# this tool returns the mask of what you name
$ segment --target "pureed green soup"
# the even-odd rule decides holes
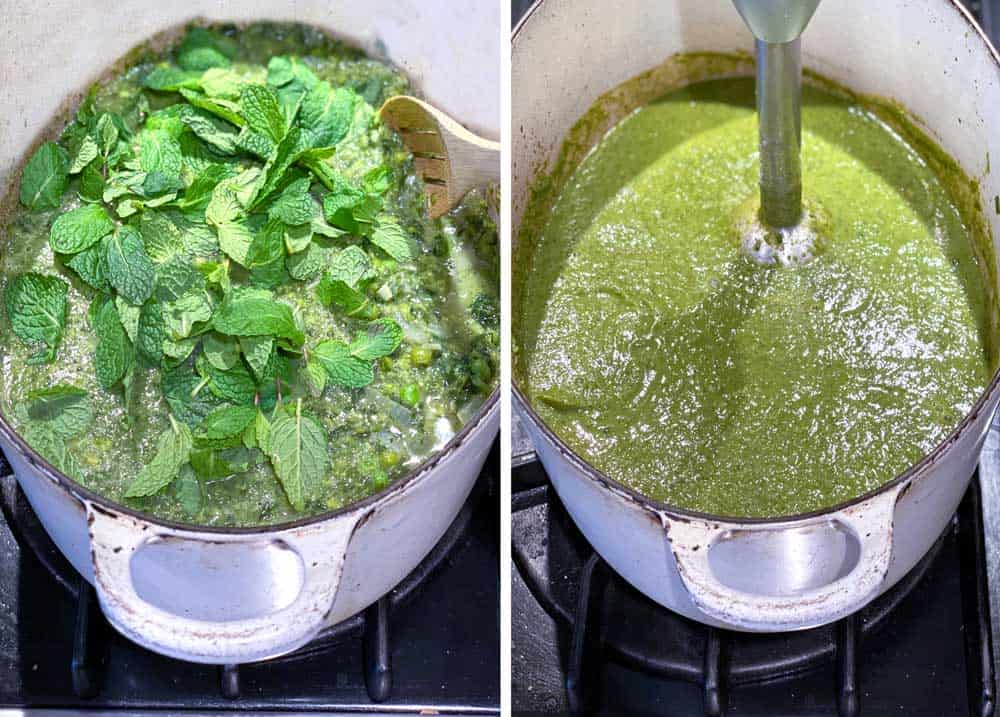
[[[165,518],[216,526],[250,526],[294,519],[356,502],[405,474],[437,450],[474,414],[498,382],[498,238],[484,196],[472,196],[443,220],[430,221],[411,155],[375,114],[385,98],[408,91],[402,74],[305,26],[258,24],[243,28],[192,28],[180,44],[157,56],[145,52],[128,69],[94,86],[57,142],[43,144],[23,167],[18,208],[7,224],[3,256],[2,403],[4,412],[31,446],[78,482],[109,498]]]
[[[804,88],[802,120],[803,188],[821,237],[817,257],[803,266],[760,265],[741,250],[741,227],[755,206],[759,168],[753,79],[726,79],[696,83],[634,111],[609,131],[567,179],[543,221],[520,234],[528,238],[515,286],[516,376],[538,414],[574,450],[606,474],[652,499],[689,509],[727,516],[764,517],[796,514],[836,504],[876,488],[917,461],[954,429],[990,381],[986,343],[987,299],[972,236],[945,185],[965,177],[937,175],[930,165],[949,165],[935,147],[914,147],[862,101],[810,87]]]

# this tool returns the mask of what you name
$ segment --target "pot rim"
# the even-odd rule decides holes
[[[440,449],[398,480],[358,501],[314,515],[270,525],[243,527],[209,526],[163,519],[109,499],[76,482],[57,469],[22,439],[0,408],[0,432],[32,467],[37,469],[47,478],[85,504],[94,504],[142,522],[166,528],[179,533],[229,535],[265,535],[307,527],[380,504],[428,475],[440,463],[459,451],[471,436],[492,417],[498,406],[501,387],[497,386],[462,428]],[[85,87],[101,79],[124,63],[138,50],[165,42],[188,25],[221,24],[231,22],[238,26],[245,26],[249,21],[238,22],[222,19],[207,20],[201,16],[185,15],[183,19],[154,33],[108,64],[99,77],[86,80]],[[79,104],[80,91],[69,92],[57,111],[32,142],[20,159],[21,166],[29,153],[45,139],[55,127],[63,127],[63,113]],[[330,37],[341,41],[353,48],[362,48],[356,40],[326,26],[301,23],[321,30]],[[378,53],[364,51],[367,56],[402,68],[396,61]],[[3,196],[12,191],[16,180],[12,174],[9,185],[3,188]],[[281,22],[273,19],[264,22]]]
[[[693,519],[711,522],[761,526],[786,524],[826,517],[863,503],[876,496],[896,489],[939,461],[948,448],[966,434],[1000,389],[1000,366],[976,402],[954,429],[920,460],[892,479],[872,490],[832,506],[790,515],[771,517],[743,517],[714,514],[683,508],[650,498],[610,477],[573,451],[545,422],[531,405],[515,378],[511,374],[511,392],[522,412],[537,426],[544,436],[581,475],[603,488],[635,503],[646,510],[659,514],[666,513],[681,519]],[[957,0],[943,0],[944,4],[957,11],[983,43],[1000,75],[1000,54],[966,8]],[[545,4],[545,0],[535,0],[514,28],[511,37],[511,52],[513,56],[518,36],[531,17]]]

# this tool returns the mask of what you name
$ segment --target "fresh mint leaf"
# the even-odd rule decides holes
[[[292,506],[297,510],[304,510],[306,501],[317,493],[327,475],[329,468],[327,435],[318,421],[302,412],[301,399],[296,404],[294,416],[289,416],[286,412],[279,416],[270,427],[268,443],[268,454],[275,472]]]
[[[103,207],[96,204],[88,204],[62,214],[53,222],[50,232],[49,244],[54,251],[65,254],[74,254],[95,244],[114,229],[114,224]]]
[[[263,379],[274,349],[274,340],[269,336],[246,336],[239,339],[239,345],[246,359],[247,363],[259,381]]]
[[[318,275],[329,262],[330,250],[320,246],[316,242],[311,242],[304,251],[288,256],[285,261],[286,269],[292,278],[301,281],[306,281]]]
[[[204,288],[205,280],[196,266],[182,257],[176,257],[156,266],[155,271],[155,284],[154,295],[157,301],[166,303],[178,299],[192,290]]]
[[[252,209],[268,198],[273,191],[278,187],[286,171],[297,159],[301,152],[300,140],[301,136],[300,129],[296,126],[291,128],[280,142],[271,158],[265,163],[261,181],[250,205]]]
[[[183,69],[193,71],[202,71],[217,67],[229,67],[237,51],[237,46],[233,40],[220,34],[204,28],[195,27],[188,32],[177,51],[177,62]]]
[[[248,85],[241,90],[240,103],[247,127],[254,132],[266,137],[276,145],[285,137],[288,127],[277,96],[274,90],[266,86]]]
[[[254,442],[265,454],[269,454],[270,444],[270,433],[271,425],[269,421],[262,411],[258,410],[254,423]]]
[[[223,371],[215,368],[203,355],[198,357],[196,363],[199,373],[207,379],[208,389],[220,399],[239,405],[253,405],[257,390],[257,383],[242,362],[237,362],[232,368]]]
[[[251,247],[254,241],[254,235],[244,220],[233,220],[217,225],[217,230],[219,245],[224,253],[245,268],[250,262]]]
[[[362,189],[353,185],[346,179],[339,174],[333,176],[334,184],[329,193],[323,198],[323,209],[327,221],[334,226],[342,230],[356,235],[361,233],[359,225],[354,216],[354,210],[366,200],[366,194]]]
[[[208,325],[212,318],[213,308],[210,298],[204,289],[196,288],[191,290],[172,301],[164,303],[162,309],[164,323],[167,329],[169,338],[175,341],[179,341],[199,333]]]
[[[182,467],[177,478],[173,483],[173,493],[186,516],[190,518],[197,516],[201,509],[203,499],[201,485],[193,468],[194,458],[196,451],[192,451],[190,460],[192,465]]]
[[[102,196],[105,188],[105,180],[98,162],[87,166],[81,173],[79,187],[79,195],[82,200],[92,202],[98,202],[102,200]]]
[[[268,209],[269,216],[290,225],[298,225],[310,222],[313,218],[314,210],[312,198],[309,192],[311,181],[307,178],[300,178],[287,185],[275,199]]]
[[[267,80],[269,85],[276,87],[279,99],[286,117],[290,123],[296,116],[305,94],[320,81],[313,71],[303,63],[301,59],[297,57],[274,56],[269,62]]]
[[[211,198],[205,210],[205,217],[207,222],[218,227],[239,220],[245,213],[244,205],[239,200],[236,189],[232,181],[225,181],[218,184],[213,190]]]
[[[159,211],[145,211],[140,218],[138,226],[144,248],[149,258],[156,262],[165,262],[177,257],[182,256],[186,253],[184,240],[178,227]]]
[[[352,317],[363,317],[370,318],[374,309],[370,304],[367,296],[361,291],[354,288],[341,279],[334,279],[329,271],[317,286],[316,293],[321,303],[328,308],[337,307],[342,310],[345,316]]]
[[[56,384],[54,386],[29,392],[22,406],[22,410],[29,420],[48,424],[54,433],[65,439],[72,438],[80,434],[89,427],[93,419],[93,415],[88,393],[84,390],[74,386],[65,384]]]
[[[231,165],[221,164],[210,164],[201,171],[183,193],[177,204],[183,210],[206,208],[213,196],[214,189],[220,182],[233,176],[234,172]]]
[[[145,360],[154,365],[158,365],[162,362],[164,354],[164,342],[167,338],[166,328],[160,304],[153,302],[146,302],[140,310],[137,334],[135,344],[137,351]]]
[[[269,59],[267,70],[267,83],[273,86],[281,87],[291,83],[296,83],[307,89],[320,82],[315,74],[298,56],[274,56]]]
[[[239,103],[219,98],[210,98],[200,92],[182,87],[178,91],[190,104],[211,114],[221,118],[238,127],[243,127],[246,123],[240,113],[241,109]]]
[[[110,160],[111,156],[118,147],[121,131],[118,126],[124,124],[119,117],[105,112],[101,114],[96,123],[93,135],[98,147],[100,154],[106,160]]]
[[[66,323],[68,284],[58,277],[26,272],[15,277],[8,283],[5,293],[5,306],[12,330],[27,345],[43,343],[47,348],[29,358],[28,363],[33,364],[49,362],[53,360]]]
[[[73,157],[68,171],[71,175],[80,173],[86,167],[95,159],[98,157],[99,149],[97,142],[89,135],[85,136]]]
[[[191,356],[200,340],[200,336],[193,336],[175,340],[167,333],[163,342],[164,366],[175,366],[185,361]]]
[[[160,435],[156,454],[140,471],[124,494],[126,498],[132,498],[150,496],[160,491],[176,479],[182,466],[189,461],[193,443],[191,431],[185,424],[172,422],[172,426]]]
[[[202,72],[186,70],[166,65],[162,65],[153,69],[143,80],[143,86],[156,91],[177,91],[183,88],[194,90],[200,89]]]
[[[111,288],[107,278],[106,254],[107,252],[106,241],[103,240],[65,260],[65,264],[75,272],[83,282],[99,292],[108,292]]]
[[[107,242],[107,264],[108,278],[112,286],[126,299],[132,304],[141,305],[151,296],[154,287],[155,269],[146,251],[138,231],[131,226],[122,226],[117,229]]]
[[[255,406],[222,406],[209,413],[195,431],[194,436],[195,444],[201,448],[212,448],[217,449],[235,446],[241,443],[244,430],[254,421],[258,411]]]
[[[205,223],[204,215],[199,209],[191,212],[170,208],[165,208],[157,211],[174,224],[180,233],[183,241],[185,254],[203,257],[207,257],[217,254],[219,250],[218,240],[211,227]]]
[[[230,293],[232,286],[231,279],[229,275],[229,263],[227,258],[222,261],[211,261],[203,262],[198,265],[199,272],[204,276],[206,283],[216,288],[224,293]]]
[[[111,203],[130,194],[138,194],[142,192],[142,186],[146,179],[147,173],[136,170],[127,169],[113,173],[105,183],[102,199],[105,203]]]
[[[408,235],[395,218],[390,215],[382,214],[377,218],[374,230],[370,237],[370,241],[398,262],[403,263],[410,261],[415,255],[413,243]]]
[[[284,225],[279,221],[271,219],[255,234],[247,251],[247,260],[244,266],[250,270],[252,283],[256,285],[273,288],[285,282],[284,264]]]
[[[183,364],[172,369],[163,372],[161,380],[161,390],[173,416],[190,427],[196,427],[215,408],[222,404],[222,400],[206,386],[210,379],[201,377],[194,372],[190,364]]]
[[[115,307],[118,312],[120,321],[130,341],[134,344],[138,331],[138,325],[141,312],[141,307],[130,304],[120,296],[115,296]]]
[[[324,215],[322,204],[314,200],[313,207],[313,216],[309,225],[313,234],[329,238],[338,238],[342,236],[346,233],[344,230],[334,227],[327,222]]]
[[[302,151],[298,156],[297,161],[304,167],[311,171],[317,180],[329,190],[334,190],[337,186],[337,180],[338,174],[327,160],[332,156],[333,152],[329,147],[320,149],[310,149]]]
[[[333,89],[329,82],[324,81],[316,84],[308,91],[303,99],[299,115],[299,121],[303,129],[303,139],[305,146],[314,148],[335,146],[345,137],[350,129],[356,106],[359,98],[351,89],[343,87]]]
[[[307,249],[311,244],[313,233],[311,224],[307,223],[296,225],[290,225],[282,223],[284,241],[284,245],[288,254],[294,254],[299,253]]]
[[[392,354],[399,346],[402,340],[402,330],[396,322],[387,318],[382,318],[369,323],[365,331],[357,333],[350,346],[351,354],[363,360],[372,360]]]
[[[232,69],[217,67],[206,70],[201,78],[201,88],[208,97],[238,100],[241,94],[242,88],[247,85],[249,78]]]
[[[229,67],[231,63],[224,55],[215,49],[210,47],[198,47],[190,50],[179,56],[178,63],[184,68],[190,70],[201,70],[211,68],[220,68]]]
[[[236,336],[271,336],[287,339],[297,346],[304,342],[304,335],[295,322],[291,309],[285,304],[278,301],[267,292],[257,292],[238,294],[233,293],[223,301],[213,320],[215,330],[227,335]]]
[[[132,365],[132,348],[113,301],[107,298],[98,298],[99,306],[93,316],[93,328],[98,339],[95,355],[95,369],[98,381],[105,390],[110,390],[124,377]]]
[[[349,346],[340,341],[328,340],[322,342],[316,346],[313,352],[313,357],[327,372],[330,378],[335,384],[347,388],[361,388],[371,383],[374,379],[374,373],[372,362],[352,355]]]
[[[373,278],[375,274],[371,260],[365,251],[356,245],[351,245],[340,251],[332,258],[329,269],[330,277],[343,281],[352,287],[357,287]]]
[[[53,142],[46,142],[38,148],[25,165],[22,173],[20,189],[20,202],[31,211],[39,211],[58,208],[61,202],[61,198],[68,185],[69,158],[66,151]]]
[[[237,142],[238,135],[208,112],[193,110],[182,118],[183,122],[193,131],[195,135],[215,151],[224,155],[236,155],[239,149]]]
[[[236,339],[213,332],[209,332],[203,339],[202,350],[207,360],[218,370],[225,371],[234,367],[240,359],[240,345]]]
[[[269,59],[267,70],[267,80],[269,84],[276,87],[280,87],[293,81],[296,76],[295,68],[302,63],[297,57],[281,56],[274,56]]]
[[[54,431],[52,426],[44,422],[29,422],[20,428],[20,434],[29,445],[58,470],[80,483],[83,477],[79,465],[70,451],[64,438]]]
[[[162,129],[144,129],[138,136],[139,169],[148,174],[143,183],[143,191],[146,196],[155,195],[178,188],[178,180],[182,166],[182,154],[179,142],[169,131]]]
[[[328,375],[326,370],[322,364],[316,359],[310,359],[306,364],[304,368],[303,375],[307,386],[311,395],[317,397],[321,396],[325,388]]]
[[[184,103],[168,104],[163,108],[148,112],[139,134],[139,138],[143,133],[163,132],[174,140],[178,140],[185,130],[182,119],[183,115],[191,111]]]
[[[244,126],[236,138],[235,143],[237,148],[247,153],[266,161],[274,152],[276,145],[267,135],[255,131],[248,126]]]

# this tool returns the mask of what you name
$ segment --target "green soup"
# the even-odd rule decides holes
[[[972,235],[946,186],[956,177],[939,177],[929,160],[862,103],[808,86],[803,91],[802,171],[805,200],[821,218],[818,256],[803,266],[765,266],[750,260],[740,247],[739,225],[755,202],[759,169],[753,80],[727,79],[695,84],[634,111],[605,135],[566,181],[520,266],[532,266],[518,281],[515,328],[518,379],[540,416],[571,448],[608,475],[650,498],[684,508],[730,516],[762,517],[795,514],[839,503],[878,487],[920,459],[956,427],[989,382],[987,298]]]
[[[407,473],[444,445],[480,407],[498,383],[498,239],[485,195],[472,195],[453,213],[437,222],[428,219],[421,181],[403,144],[376,116],[385,98],[409,90],[404,75],[308,27],[257,23],[246,28],[196,28],[163,54],[140,49],[129,66],[94,87],[58,140],[38,149],[23,169],[19,205],[6,222],[0,283],[5,299],[0,347],[0,405],[23,437],[56,466],[103,496],[165,518],[208,525],[247,526],[285,521],[334,509],[365,497]]]

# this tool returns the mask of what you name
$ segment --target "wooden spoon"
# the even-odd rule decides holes
[[[401,135],[404,143],[414,156],[415,165],[424,182],[430,217],[435,218],[449,212],[471,189],[500,181],[500,144],[480,137],[472,133],[446,114],[422,101],[409,96],[396,96],[388,99],[379,110],[382,120]]]

